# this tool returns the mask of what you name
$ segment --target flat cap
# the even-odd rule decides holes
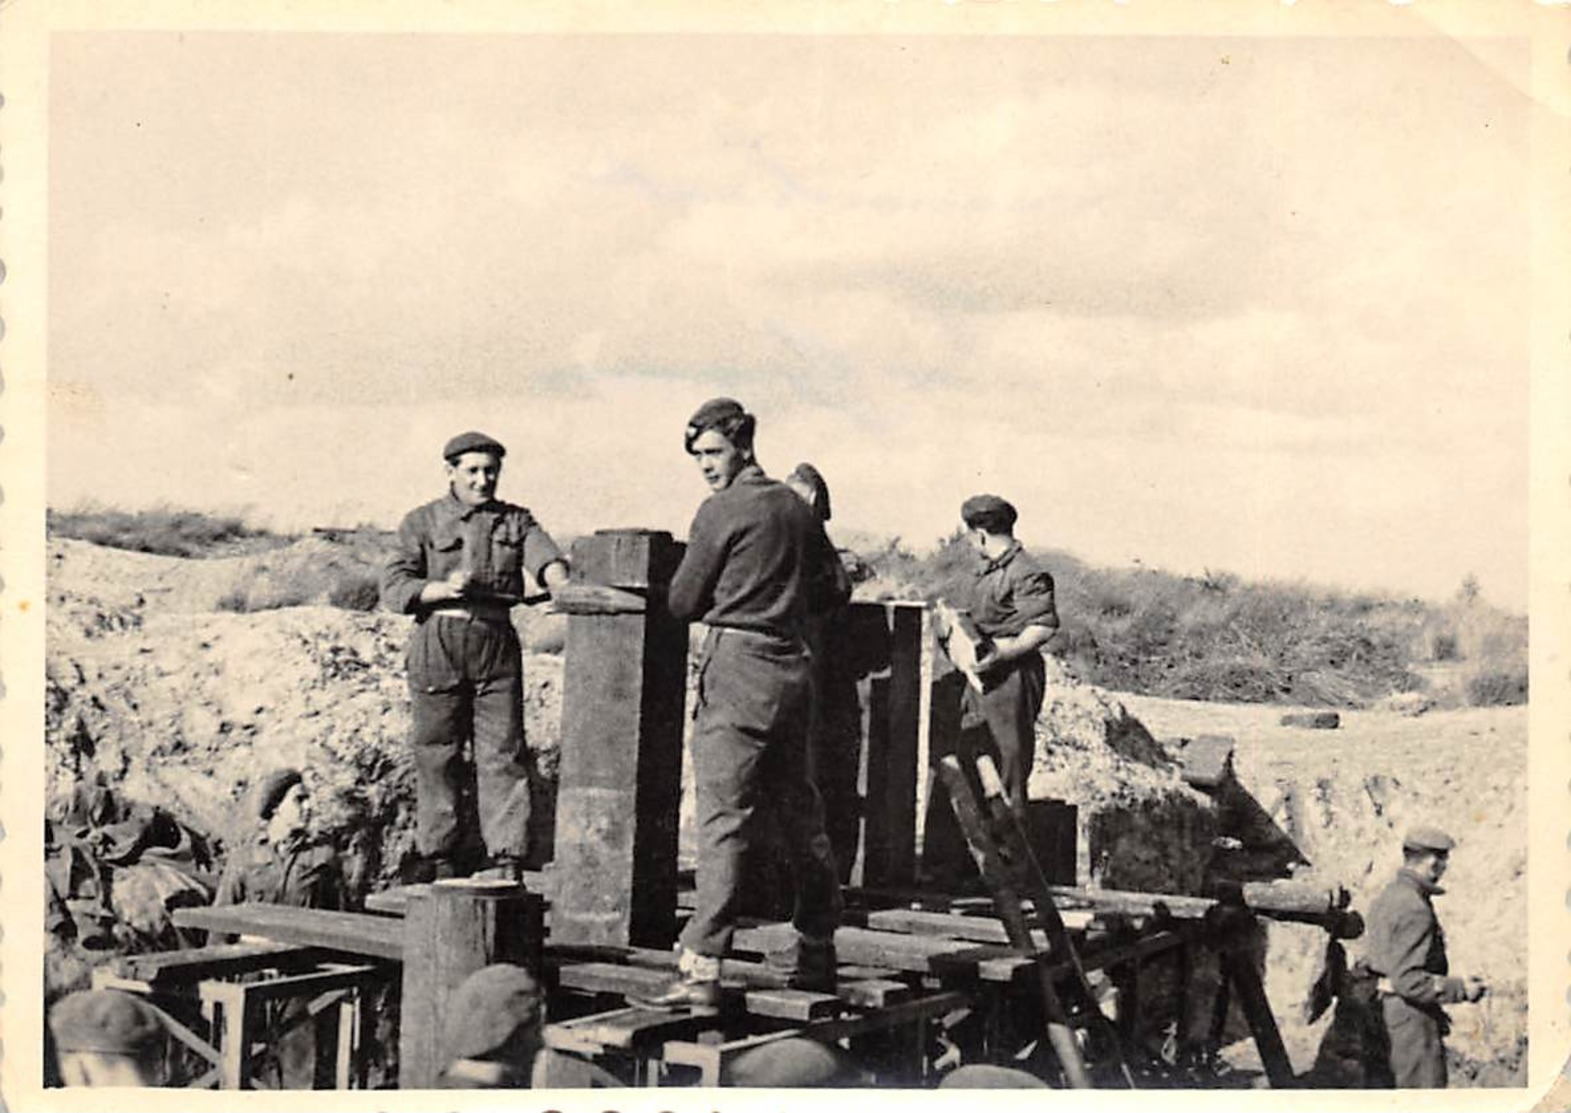
[[[1445,853],[1453,849],[1456,844],[1454,839],[1445,832],[1433,826],[1415,826],[1406,832],[1403,839],[1403,849],[1440,852]]]
[[[471,452],[489,453],[499,458],[505,457],[506,448],[493,438],[483,433],[475,431],[469,431],[457,435],[450,439],[443,448],[443,459],[450,462],[462,455]]]
[[[527,970],[514,964],[498,963],[483,968],[468,977],[449,998],[446,1038],[450,1058],[482,1058],[502,1047],[519,1029],[539,1022],[542,994],[538,982]]]
[[[61,999],[50,1010],[48,1020],[58,1051],[135,1055],[151,1050],[163,1035],[164,1029],[159,1017],[143,1002],[134,996],[120,991],[94,990],[73,993]]]
[[[705,402],[690,418],[684,432],[684,448],[691,453],[693,442],[705,432],[712,429],[720,432],[733,441],[739,440],[750,443],[756,423],[754,417],[746,411],[740,403],[728,397],[718,397]]]
[[[254,803],[259,817],[265,820],[270,818],[291,788],[297,784],[303,783],[303,774],[296,768],[281,768],[269,772],[258,784],[254,793]]]
[[[961,517],[968,527],[988,529],[1012,529],[1018,517],[1015,507],[1005,499],[992,494],[979,494],[965,500],[961,507]]]

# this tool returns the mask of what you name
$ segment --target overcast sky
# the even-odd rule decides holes
[[[384,523],[441,491],[440,443],[457,430],[480,427],[511,447],[502,490],[564,535],[621,524],[684,530],[705,488],[680,450],[683,421],[707,396],[733,394],[760,416],[760,458],[776,474],[810,458],[833,487],[836,533],[897,534],[922,547],[953,528],[961,499],[991,489],[1017,502],[1024,539],[1102,563],[1219,570],[1444,598],[1471,572],[1492,600],[1525,608],[1527,592],[1528,205],[1527,99],[1499,73],[1525,69],[1527,51],[1507,40],[1469,50],[1449,40],[1190,38],[216,35],[57,35],[51,56],[49,503],[240,509],[279,527]]]

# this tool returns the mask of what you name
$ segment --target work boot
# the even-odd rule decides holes
[[[517,856],[509,854],[499,854],[491,857],[486,867],[473,874],[473,879],[479,881],[503,881],[517,883],[522,880],[523,863]]]
[[[683,948],[678,963],[678,976],[664,990],[649,996],[627,996],[628,1002],[634,1006],[655,1009],[679,1009],[712,1010],[718,1006],[720,999],[720,973],[721,961],[718,957],[699,954]]]
[[[836,986],[837,960],[833,938],[814,938],[796,933],[787,944],[766,953],[766,965],[774,971],[785,975],[788,988],[833,993]]]

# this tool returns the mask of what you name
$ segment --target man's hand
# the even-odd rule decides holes
[[[1479,976],[1470,976],[1465,979],[1465,993],[1467,1002],[1477,1002],[1489,993],[1489,985]]]
[[[468,570],[460,569],[450,574],[444,582],[446,586],[452,593],[454,598],[461,598],[470,590],[473,575]]]

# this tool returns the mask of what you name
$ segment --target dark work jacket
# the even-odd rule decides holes
[[[469,508],[450,492],[409,512],[400,525],[396,549],[386,564],[380,584],[383,606],[398,613],[422,613],[419,595],[426,581],[442,580],[461,568],[468,569],[477,588],[519,601],[524,593],[523,570],[537,579],[546,565],[563,558],[556,544],[526,508],[495,500],[479,507]]]
[[[968,601],[970,613],[979,630],[990,637],[1016,636],[1032,625],[1041,625],[1056,629],[1059,624],[1055,601],[1054,579],[1016,542],[1003,554],[984,563],[977,572]]]
[[[344,909],[345,900],[343,873],[336,852],[329,844],[305,841],[274,845],[261,834],[253,843],[236,849],[223,872],[214,901],[217,906],[252,902],[333,910]]]
[[[748,465],[724,489],[709,496],[700,507],[689,531],[686,551],[669,587],[669,610],[679,619],[803,640],[808,635],[808,618],[845,603],[850,593],[849,581],[816,513],[786,485],[766,477],[758,465]]]
[[[1395,993],[1415,1006],[1432,1007],[1465,1000],[1464,982],[1450,976],[1443,931],[1431,904],[1432,895],[1442,891],[1404,867],[1373,902],[1367,921],[1368,938],[1366,962],[1370,969],[1386,977]]]

